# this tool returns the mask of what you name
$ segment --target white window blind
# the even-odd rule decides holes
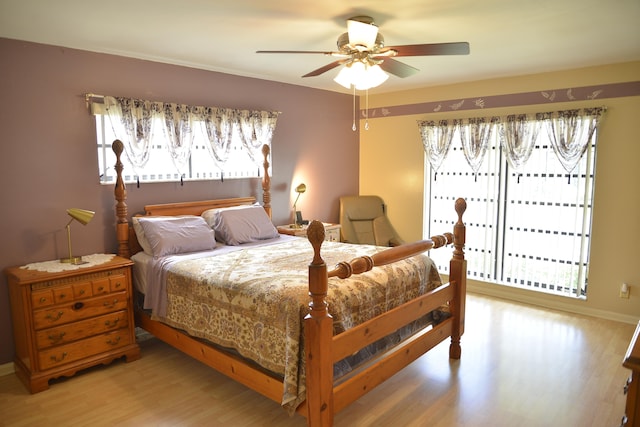
[[[515,171],[507,160],[502,148],[499,132],[494,131],[488,143],[485,156],[476,173],[470,168],[456,134],[448,154],[435,173],[427,161],[425,179],[425,228],[427,236],[453,226],[450,215],[451,207],[457,197],[466,197],[468,204],[465,219],[467,230],[466,254],[468,261],[468,277],[475,280],[509,285],[574,297],[586,297],[595,169],[596,139],[595,131],[574,169],[569,173],[558,159],[551,144],[549,132],[540,131],[526,163]],[[431,255],[444,273],[448,271],[448,257],[435,251]]]

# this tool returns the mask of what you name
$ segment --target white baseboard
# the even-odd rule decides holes
[[[8,362],[10,363],[7,363],[0,365],[0,376],[2,376],[9,375],[14,373],[14,369],[13,362]]]
[[[636,325],[640,319],[636,316],[627,315],[609,311],[590,308],[564,302],[562,297],[558,297],[551,295],[539,294],[536,292],[520,292],[508,286],[475,283],[472,281],[467,282],[467,290],[472,293],[480,294],[542,307],[595,317]]]

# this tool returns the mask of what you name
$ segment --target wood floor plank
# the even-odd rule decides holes
[[[336,426],[479,427],[519,426],[530,427],[556,425],[582,427],[618,426],[624,410],[623,385],[630,372],[620,365],[634,330],[634,325],[549,310],[478,295],[469,295],[467,303],[467,326],[462,341],[462,360],[448,360],[448,342],[443,343],[336,416]],[[0,376],[0,426],[14,427],[51,426],[305,426],[305,419],[298,415],[290,417],[277,404],[178,352],[156,339],[141,341],[142,358],[130,364],[118,361],[110,365],[91,368],[69,379],[56,380],[47,391],[30,395],[15,375]]]

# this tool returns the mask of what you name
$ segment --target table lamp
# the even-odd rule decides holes
[[[294,221],[295,226],[301,226],[300,221],[301,223],[301,214],[299,215],[296,207],[298,199],[299,199],[300,195],[306,191],[306,186],[303,182],[296,187],[295,191],[298,193],[293,205],[293,209],[295,217],[295,223]]]
[[[92,219],[95,214],[95,212],[87,210],[75,208],[71,208],[66,210],[71,219],[66,226],[68,242],[69,257],[60,259],[60,262],[65,263],[75,264],[76,265],[86,263],[83,261],[81,256],[73,256],[72,253],[70,227],[73,220],[77,220],[79,222],[83,225],[86,225]]]

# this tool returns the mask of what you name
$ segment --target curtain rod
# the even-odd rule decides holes
[[[85,99],[86,107],[89,108],[89,105],[92,99],[98,99],[104,102],[105,95],[96,94],[92,93],[85,93],[84,95]],[[281,111],[275,111],[275,113],[279,114],[283,114],[282,113]],[[262,111],[260,110],[246,110],[249,111]],[[233,109],[236,110],[244,110],[242,109]]]

